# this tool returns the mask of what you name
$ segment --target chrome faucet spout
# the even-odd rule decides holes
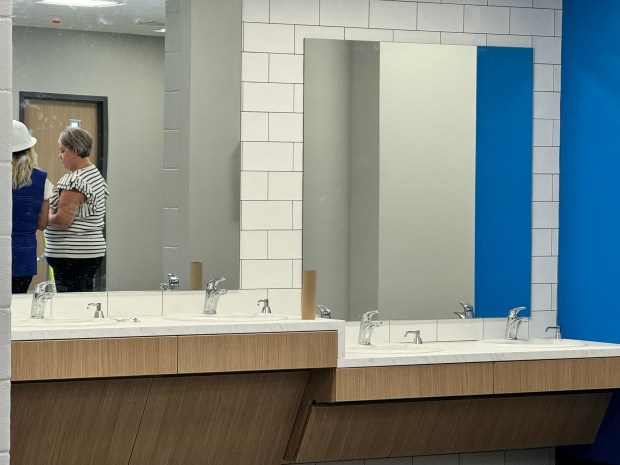
[[[384,321],[380,321],[375,319],[378,315],[378,310],[375,310],[364,313],[361,319],[358,337],[358,344],[363,345],[370,345],[370,342],[373,330],[377,327],[382,325]]]
[[[31,312],[30,317],[32,318],[41,319],[45,317],[47,302],[52,300],[53,296],[56,291],[55,281],[44,281],[35,285],[31,306]]]
[[[225,278],[221,277],[210,280],[207,285],[203,313],[208,314],[217,314],[217,306],[220,296],[227,293],[227,289],[221,289],[217,287],[220,282],[225,281]]]
[[[530,320],[528,317],[518,317],[519,312],[525,309],[525,307],[515,307],[509,311],[505,331],[505,339],[514,340],[518,339],[518,330],[521,324]]]

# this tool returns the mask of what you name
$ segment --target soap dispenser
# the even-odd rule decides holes
[[[93,318],[98,319],[102,319],[106,317],[101,309],[101,303],[89,303],[87,308],[92,311],[94,308],[94,311]]]
[[[269,306],[269,299],[260,299],[262,300],[258,300],[257,305],[263,304],[261,311],[262,314],[271,314],[271,309]]]

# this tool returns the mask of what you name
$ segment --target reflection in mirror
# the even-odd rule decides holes
[[[13,36],[14,112],[19,111],[18,93],[22,91],[106,96],[108,100],[107,153],[107,181],[110,192],[108,199],[106,221],[106,264],[108,289],[120,290],[156,289],[162,278],[162,225],[161,191],[163,167],[163,106],[164,38],[123,34],[30,28],[14,26]],[[34,135],[40,139],[57,139],[58,135],[39,134]],[[40,153],[41,158],[53,157],[58,154]]]
[[[530,303],[532,95],[532,50],[526,49],[317,40],[305,40],[304,85],[304,267],[321,270],[317,301],[330,307],[337,318],[358,319],[362,313],[378,308],[385,319],[422,319],[453,318],[460,301],[475,304],[477,317],[504,316],[509,308]]]
[[[165,21],[165,0],[133,0],[118,7],[102,8],[85,8],[45,5],[32,0],[13,0],[13,118],[19,119],[19,92],[105,96],[108,102],[107,151],[107,182],[110,190],[106,219],[106,290],[157,290],[169,271],[181,276],[181,289],[188,289],[190,261],[199,261],[204,264],[205,279],[225,274],[232,287],[238,284],[238,180],[231,183],[232,162],[210,158],[224,154],[217,145],[223,137],[210,121],[200,120],[202,125],[194,131],[197,135],[189,142],[190,125],[189,116],[164,113],[165,40],[161,31]],[[230,222],[212,221],[205,227],[201,214],[209,210],[203,206],[199,214],[191,215],[181,207],[176,221],[172,221],[178,206],[196,194],[191,181],[183,182],[193,164],[187,154],[192,150],[194,157],[203,159],[209,170],[192,170],[193,175],[201,175],[201,183],[219,191],[218,203],[212,195],[208,200],[214,204],[225,203]],[[216,237],[221,255],[229,247],[237,250],[237,256],[231,255],[226,272],[212,271],[203,251],[210,246],[208,237]],[[176,65],[168,74],[168,82],[177,85],[189,82],[190,51],[174,49],[187,60],[174,60]],[[165,267],[164,243],[172,236],[181,237],[179,246],[188,248],[176,266]],[[170,47],[182,44],[179,30],[190,31],[189,24],[181,25],[177,20]],[[173,120],[180,122],[174,137],[165,140],[165,124]],[[191,87],[174,89],[189,103]],[[178,171],[177,183],[164,194],[164,187]],[[233,122],[231,132],[236,133],[235,147],[239,146],[238,122]],[[229,82],[233,81],[227,67],[212,72],[225,74]],[[199,191],[194,203],[205,203],[207,199]],[[221,189],[221,182],[229,182],[230,193]],[[177,232],[162,226],[174,222]],[[192,69],[203,68],[207,63],[194,63]],[[224,245],[221,238],[230,238],[232,246]],[[200,7],[207,9],[213,2],[203,2]],[[241,27],[240,10],[235,20]],[[181,15],[181,21],[189,21],[188,15]],[[222,180],[210,183],[209,176]],[[204,102],[204,92],[196,98]],[[236,209],[230,211],[229,204],[237,205]],[[220,114],[219,120],[230,121]],[[39,140],[46,135],[34,134]],[[230,158],[239,158],[236,151]],[[240,117],[237,104],[236,119]]]

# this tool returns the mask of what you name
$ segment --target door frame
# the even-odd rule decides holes
[[[107,145],[108,123],[108,98],[105,96],[99,96],[68,94],[64,94],[41,92],[19,91],[19,120],[24,122],[25,118],[25,102],[28,100],[42,100],[87,103],[96,104],[98,127],[98,138],[97,142],[99,151],[96,166],[105,180],[107,177]],[[106,276],[107,272],[106,261],[106,256],[104,256],[103,261],[95,276],[95,291],[106,291]],[[106,221],[104,224],[103,234],[106,238]]]
[[[91,103],[96,104],[97,108],[98,130],[98,141],[99,155],[96,166],[104,178],[107,179],[107,144],[108,122],[108,98],[105,96],[97,96],[70,94],[62,94],[41,92],[19,91],[19,120],[23,122],[25,117],[25,107],[24,105],[26,100],[45,100],[70,102]]]

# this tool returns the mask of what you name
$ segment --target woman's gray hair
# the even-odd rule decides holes
[[[60,135],[58,142],[66,147],[75,149],[78,155],[82,158],[88,157],[90,154],[93,142],[93,138],[85,129],[78,127],[73,127],[67,126]]]

